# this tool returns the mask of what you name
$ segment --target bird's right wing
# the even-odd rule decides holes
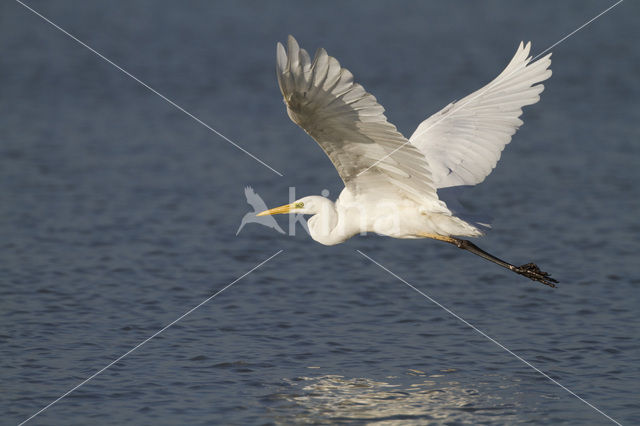
[[[287,52],[280,42],[277,47],[277,73],[279,83],[290,118],[316,140],[335,166],[346,187],[356,194],[370,192],[382,197],[388,192],[398,197],[405,197],[420,203],[431,203],[437,199],[428,164],[423,154],[397,131],[396,127],[388,122],[384,114],[384,109],[371,94],[367,93],[360,84],[353,83],[353,75],[323,49],[318,50],[312,63],[307,52],[299,47],[295,39],[289,35]]]
[[[512,136],[523,122],[519,118],[522,113],[522,107],[538,102],[540,94],[545,87],[541,84],[536,84],[550,77],[550,54],[532,63],[529,56],[530,42],[525,45],[521,43],[513,58],[503,72],[487,85],[457,102],[450,104],[420,124],[409,140],[423,152],[430,166],[436,188],[442,188],[461,185],[474,185],[483,181],[496,165],[506,144],[510,142]]]

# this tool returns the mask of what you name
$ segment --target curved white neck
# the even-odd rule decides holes
[[[336,232],[339,221],[339,215],[335,205],[333,202],[325,198],[324,197],[320,203],[319,211],[314,214],[307,222],[310,234],[313,239],[324,245],[333,245],[342,242],[347,239],[335,234]]]

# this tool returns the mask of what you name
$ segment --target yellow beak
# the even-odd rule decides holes
[[[258,213],[257,216],[261,216],[279,214],[289,213],[294,209],[294,205],[292,204],[288,204],[286,205],[280,206],[275,208]]]

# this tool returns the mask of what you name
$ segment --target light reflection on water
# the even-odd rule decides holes
[[[11,52],[0,59],[0,424],[16,424],[281,248],[286,251],[203,307],[42,414],[34,424],[264,424],[266,415],[278,423],[374,422],[504,424],[607,424],[607,419],[459,322],[354,251],[362,250],[623,424],[640,424],[638,397],[640,341],[638,307],[640,232],[639,95],[638,2],[625,2],[554,49],[554,72],[539,103],[525,110],[524,125],[489,178],[462,198],[473,209],[494,214],[496,228],[480,245],[510,260],[537,261],[562,279],[562,287],[552,292],[437,243],[362,236],[329,248],[315,243],[300,229],[294,238],[254,224],[235,235],[247,208],[244,187],[250,183],[269,205],[281,205],[294,184],[299,196],[317,194],[327,187],[335,199],[343,185],[323,151],[287,117],[274,74],[275,43],[291,32],[309,49],[323,47],[339,58],[388,110],[390,121],[407,135],[429,114],[476,89],[495,76],[520,40],[533,40],[535,54],[606,7],[603,1],[579,2],[580,7],[560,7],[549,2],[407,2],[406,7],[389,7],[389,1],[341,2],[339,9],[321,2],[171,2],[87,2],[84,8],[69,0],[39,3],[36,8],[283,173],[280,178],[15,3],[1,6],[0,38]],[[406,368],[429,369],[423,376]],[[275,219],[287,230],[285,217]]]
[[[482,394],[478,389],[452,381],[436,381],[432,379],[443,375],[428,375],[418,370],[409,370],[407,374],[416,378],[408,381],[389,375],[384,382],[363,377],[357,378],[349,378],[339,375],[325,375],[314,377],[302,377],[286,380],[290,387],[286,392],[269,395],[269,399],[275,403],[272,412],[274,421],[280,424],[300,423],[366,422],[383,425],[406,424],[423,424],[428,421],[467,422],[477,423],[492,418],[499,417],[501,422],[512,423],[516,421],[516,405],[511,401],[507,402],[501,396]],[[443,370],[444,374],[452,370]]]

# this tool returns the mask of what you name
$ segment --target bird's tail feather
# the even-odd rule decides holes
[[[483,234],[491,230],[491,223],[493,219],[490,215],[481,212],[469,211],[459,200],[467,189],[473,186],[455,186],[451,187],[438,189],[438,197],[445,202],[450,211],[457,217],[479,229]]]

